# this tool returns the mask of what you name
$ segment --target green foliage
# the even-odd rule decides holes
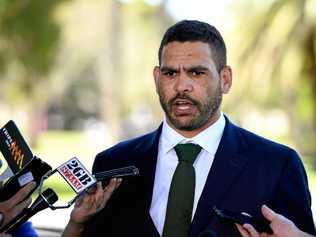
[[[54,20],[53,15],[53,11],[56,6],[62,0],[47,0],[43,1],[39,0],[2,0],[0,14],[1,54],[1,65],[3,69],[5,63],[9,63],[12,60],[16,60],[23,64],[28,71],[38,74],[47,73],[51,64],[54,59],[57,44],[59,29]]]
[[[289,129],[288,134],[302,153],[311,154],[311,158],[316,160],[315,154],[316,127],[316,56],[315,51],[316,43],[315,39],[316,27],[316,18],[308,13],[315,3],[313,0],[272,0],[265,4],[263,9],[254,7],[250,14],[244,14],[239,26],[243,26],[247,21],[247,27],[243,28],[241,36],[240,56],[238,62],[241,69],[241,75],[246,82],[243,86],[243,91],[247,90],[247,97],[252,96],[253,100],[246,103],[251,103],[253,107],[260,103],[267,112],[273,108],[278,107],[287,113],[289,124]],[[250,3],[256,5],[251,1],[244,1]],[[258,1],[256,6],[260,5]]]
[[[125,117],[134,110],[137,107],[130,104],[137,105],[141,104],[145,101],[152,108],[157,111],[161,111],[159,104],[155,96],[154,82],[152,76],[153,67],[158,64],[158,48],[162,35],[167,28],[173,23],[173,19],[159,6],[152,6],[142,1],[134,1],[128,4],[127,4],[122,7],[122,45],[121,43],[123,57],[122,58],[122,78],[121,89],[125,92],[121,93],[122,99],[122,107],[121,111],[123,116]]]

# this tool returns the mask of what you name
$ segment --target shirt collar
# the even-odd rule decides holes
[[[192,138],[186,138],[180,134],[168,125],[165,117],[164,119],[161,136],[161,150],[162,154],[165,154],[174,148],[177,144],[182,143],[194,143],[199,145],[205,150],[211,154],[215,155],[224,130],[225,124],[225,119],[222,112],[218,120],[206,129],[201,132]]]

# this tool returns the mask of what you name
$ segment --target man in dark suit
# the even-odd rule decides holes
[[[86,195],[75,207],[63,236],[132,236],[195,237],[205,230],[211,230],[223,237],[241,236],[235,225],[226,223],[218,219],[212,210],[213,206],[239,212],[246,212],[256,217],[261,215],[260,208],[263,203],[267,204],[279,213],[291,219],[299,228],[308,233],[316,234],[310,207],[311,201],[304,167],[296,152],[288,147],[272,142],[234,125],[221,111],[222,96],[229,92],[232,82],[231,68],[226,65],[226,46],[220,34],[212,25],[197,21],[181,21],[168,29],[163,38],[158,53],[160,65],[155,67],[153,72],[158,96],[165,115],[163,123],[156,131],[137,138],[122,142],[98,154],[93,165],[93,173],[134,164],[140,171],[140,177],[124,180],[116,191],[112,193],[120,184],[120,180],[112,180],[108,187],[104,190],[99,186],[95,194]]]

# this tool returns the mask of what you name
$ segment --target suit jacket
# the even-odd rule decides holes
[[[204,229],[210,229],[214,231],[221,237],[227,237],[240,236],[234,225],[230,225],[219,220],[212,210],[213,206],[239,212],[246,212],[256,217],[261,216],[260,206],[265,204],[292,220],[301,230],[315,234],[315,228],[310,207],[311,201],[305,170],[296,152],[290,148],[265,139],[234,125],[226,118],[225,129],[209,173],[192,222],[190,232],[190,237],[197,237]],[[151,202],[161,126],[156,131],[134,139],[122,142],[98,154],[93,167],[93,173],[134,164],[140,171],[140,177],[123,180],[122,184],[115,192],[103,210],[92,218],[85,230],[85,236],[104,236],[108,237],[143,236],[150,237],[159,236],[149,214]]]

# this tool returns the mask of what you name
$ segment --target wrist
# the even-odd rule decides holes
[[[81,237],[84,230],[84,224],[78,223],[71,220],[70,219],[66,227],[63,232],[62,237]]]
[[[68,223],[68,227],[69,225],[70,227],[78,230],[83,231],[85,227],[85,223],[81,222],[78,222],[74,220],[70,219]]]

